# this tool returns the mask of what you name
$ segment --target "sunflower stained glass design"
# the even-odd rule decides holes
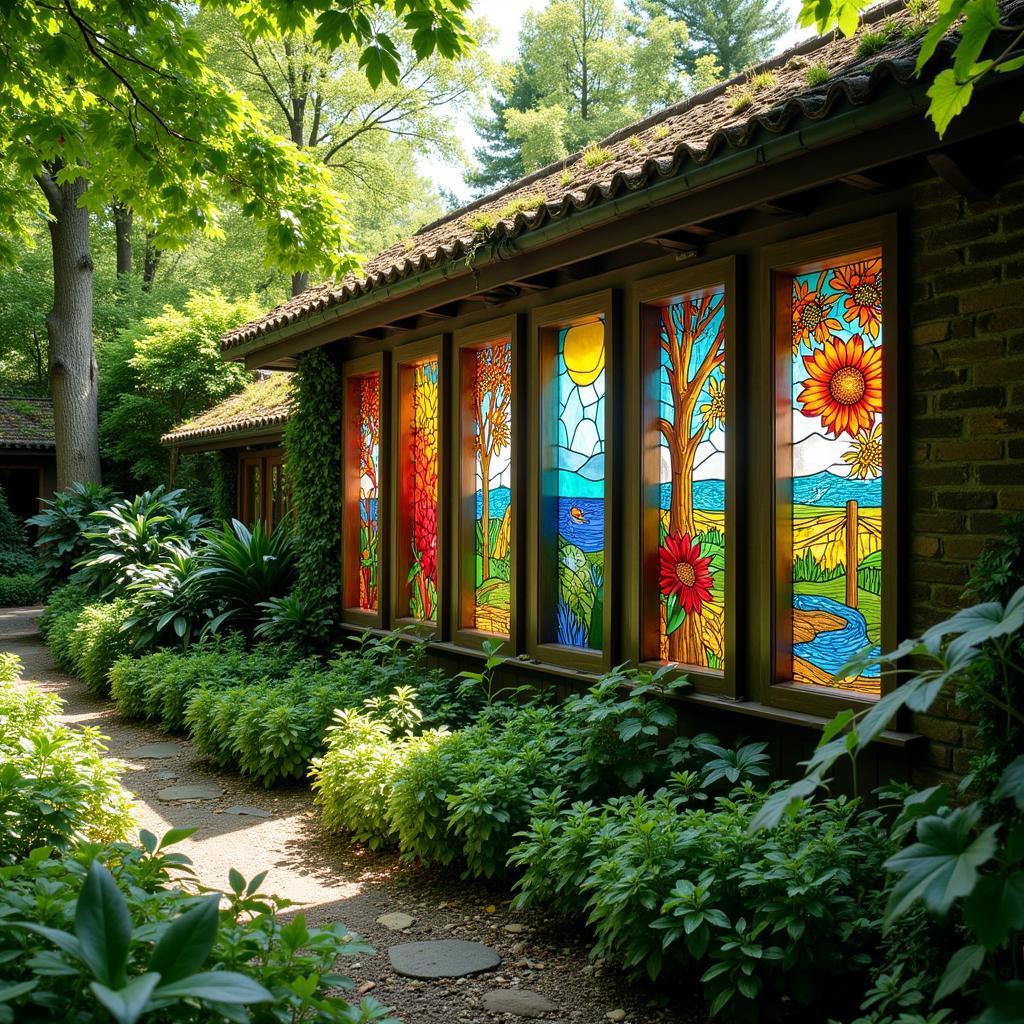
[[[605,326],[603,320],[599,319],[558,330],[555,369],[557,411],[556,428],[556,487],[558,600],[555,636],[557,643],[584,649],[600,650],[603,644],[605,515]]]
[[[834,674],[852,654],[880,643],[882,565],[883,325],[881,256],[873,256],[794,276],[792,294],[792,480],[793,680],[876,695],[881,691],[878,668],[856,678],[835,681]]]
[[[473,624],[476,629],[508,636],[510,627],[511,521],[512,391],[512,353],[510,340],[502,339],[471,349],[467,354],[470,362],[468,396],[471,407],[473,428],[472,441],[475,492],[474,549],[475,554]]]
[[[658,586],[659,600],[659,653],[661,660],[717,670],[724,669],[726,375],[725,370],[725,294],[720,287],[660,308],[658,380],[657,384],[660,474]]]

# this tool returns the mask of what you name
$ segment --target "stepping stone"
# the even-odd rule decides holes
[[[490,1012],[499,1013],[507,1013],[528,1018],[536,1018],[555,1011],[557,1007],[539,993],[527,990],[509,989],[497,989],[485,992],[482,997],[483,1007]]]
[[[157,795],[159,799],[168,801],[179,800],[211,800],[222,796],[224,790],[220,787],[208,784],[189,784],[166,787],[158,791]]]
[[[376,919],[376,923],[392,931],[401,931],[411,927],[417,922],[414,918],[407,914],[402,912],[393,912],[382,915]]]
[[[262,818],[269,818],[273,816],[272,813],[261,808],[247,805],[236,805],[225,810],[223,813],[228,814],[242,816],[250,816]]]
[[[179,778],[178,774],[172,771],[165,771],[158,772],[157,778],[162,781],[174,781]]]
[[[393,946],[388,951],[392,966],[399,975],[415,978],[429,979],[467,976],[492,969],[501,963],[501,958],[495,950],[481,943],[462,940],[438,940],[406,943]]]
[[[178,755],[181,751],[179,744],[171,742],[156,742],[141,746],[125,755],[130,759],[167,759]]]

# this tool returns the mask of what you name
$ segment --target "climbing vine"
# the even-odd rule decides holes
[[[292,412],[285,432],[286,474],[291,483],[296,515],[296,544],[299,554],[296,593],[303,604],[324,614],[329,622],[336,620],[340,591],[341,413],[342,392],[337,364],[323,349],[316,349],[301,356],[293,376]]]
[[[238,468],[237,455],[233,450],[215,450],[210,454],[212,459],[212,499],[214,515],[217,520],[230,520],[237,515],[237,482]]]

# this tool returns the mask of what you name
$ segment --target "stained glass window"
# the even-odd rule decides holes
[[[438,358],[434,356],[406,368],[408,372],[407,400],[409,404],[407,434],[401,455],[405,463],[402,468],[407,506],[400,510],[406,526],[404,545],[409,552],[406,612],[412,618],[431,621],[437,617],[438,529],[438,437],[439,427]]]
[[[380,374],[372,373],[355,379],[351,384],[357,393],[357,421],[359,460],[358,518],[359,528],[358,608],[368,611],[376,611],[378,607],[379,583],[379,541],[378,484],[380,429]]]
[[[596,651],[603,647],[605,512],[605,325],[601,319],[558,329],[555,373],[557,409],[556,468],[557,561],[558,585],[556,636],[557,643]]]
[[[793,679],[799,682],[838,687],[874,695],[881,691],[877,667],[859,677],[836,682],[832,676],[852,654],[880,642],[881,620],[883,365],[882,259],[875,255],[853,261],[838,261],[822,269],[795,275],[792,280],[792,627]]]
[[[510,339],[501,339],[470,349],[465,355],[469,362],[467,397],[471,405],[474,482],[474,595],[472,624],[477,629],[508,636],[510,628],[511,525],[512,388],[512,353]]]
[[[724,669],[726,379],[725,374],[725,294],[720,288],[660,308],[658,386],[659,468],[659,533],[658,570],[660,659],[716,670]]]

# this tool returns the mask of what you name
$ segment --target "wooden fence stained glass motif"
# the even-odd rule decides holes
[[[658,413],[660,470],[659,507],[659,631],[661,660],[718,670],[724,669],[725,509],[726,380],[725,375],[725,295],[718,289],[662,307],[659,346]]]
[[[881,622],[883,362],[882,258],[872,257],[793,276],[792,298],[792,481],[793,679],[798,682],[837,687],[874,695],[881,691],[878,667],[857,678],[835,681],[833,675],[851,655],[872,644],[878,650]]]
[[[380,374],[374,373],[358,378],[355,383],[358,388],[358,413],[357,420],[359,455],[359,489],[358,494],[359,544],[358,608],[368,611],[376,611],[378,607],[379,581],[379,541],[378,486],[380,429]]]
[[[439,426],[438,359],[434,357],[412,367],[411,399],[412,405],[410,448],[411,534],[411,562],[408,576],[409,592],[408,612],[411,617],[428,621],[436,619],[437,591],[438,518],[438,430]]]
[[[506,339],[488,343],[473,350],[469,396],[472,408],[475,487],[474,551],[475,557],[473,623],[476,629],[508,636],[510,628],[512,405],[512,344]]]
[[[605,516],[605,326],[600,319],[558,330],[555,375],[557,404],[556,441],[558,598],[556,633],[557,643],[585,649],[602,649],[603,639]]]

